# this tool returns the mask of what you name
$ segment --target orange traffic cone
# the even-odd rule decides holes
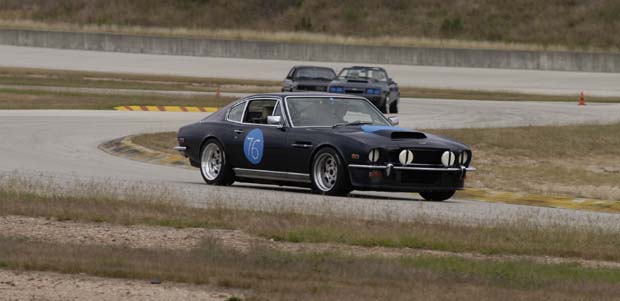
[[[582,91],[580,95],[579,101],[578,105],[581,106],[585,106],[586,104],[586,103],[583,91]]]
[[[219,98],[221,94],[220,87],[220,85],[217,85],[216,88],[216,97],[217,97]]]

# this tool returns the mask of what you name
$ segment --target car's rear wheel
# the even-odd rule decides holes
[[[399,113],[398,106],[399,99],[397,99],[393,101],[390,105],[390,113],[397,114],[395,113]]]
[[[348,173],[342,159],[334,149],[327,147],[318,151],[313,160],[312,165],[312,173],[311,177],[313,190],[321,194],[328,195],[347,195],[351,190],[351,186]]]
[[[437,201],[435,202],[444,201],[450,199],[455,193],[457,191],[453,190],[441,190],[439,191],[431,191],[421,192],[419,193],[425,200],[430,201]]]
[[[211,139],[206,141],[202,149],[201,154],[200,170],[203,178],[207,184],[214,185],[231,185],[234,181],[234,174],[231,167],[226,158],[225,152],[221,144],[216,139]]]

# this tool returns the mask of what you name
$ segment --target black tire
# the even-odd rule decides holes
[[[344,163],[341,157],[333,148],[327,147],[321,149],[314,155],[311,166],[311,175],[312,189],[317,193],[325,195],[340,196],[347,195],[352,189],[348,172]],[[337,169],[334,171],[329,169],[326,165],[330,165],[328,160],[331,160],[333,165]],[[332,178],[335,174],[335,179]]]
[[[457,191],[453,190],[443,190],[439,191],[431,191],[421,192],[419,193],[425,200],[430,201],[438,202],[447,200],[451,198],[455,193]]]
[[[390,105],[390,113],[396,114],[399,113],[398,109],[398,105],[399,99],[397,99],[393,101]]]
[[[387,103],[389,99],[389,97],[386,97],[386,98],[382,100],[383,101],[379,104],[378,108],[380,111],[381,112],[385,114],[388,113],[387,108],[388,110],[388,106]]]
[[[235,181],[234,173],[225,153],[224,149],[220,142],[215,139],[209,139],[202,145],[200,156],[200,165],[199,165],[201,174],[205,182],[210,185],[227,186],[231,185]],[[205,152],[214,150],[216,146],[220,156],[220,167],[218,172],[214,172],[212,165],[207,167],[208,162],[205,161],[206,157],[210,155]]]

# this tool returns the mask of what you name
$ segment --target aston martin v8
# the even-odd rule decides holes
[[[463,188],[467,173],[476,169],[470,167],[472,152],[468,146],[448,138],[399,127],[397,117],[386,118],[367,98],[340,94],[299,92],[252,95],[239,100],[198,122],[182,127],[178,132],[178,144],[176,148],[188,157],[192,166],[198,167],[205,182],[212,185],[231,185],[234,181],[270,184],[307,186],[319,193],[329,195],[345,195],[354,190],[400,191],[417,192],[426,200],[441,201],[451,198],[455,191]]]

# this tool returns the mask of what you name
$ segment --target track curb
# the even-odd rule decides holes
[[[215,112],[219,109],[215,107],[207,107],[185,106],[149,106],[127,105],[122,106],[118,106],[114,107],[114,110],[121,111],[145,111],[168,112]]]
[[[477,200],[481,200],[486,202],[545,207],[602,212],[611,213],[620,213],[620,202],[616,201],[585,198],[536,194],[520,193],[509,192],[480,189],[467,189],[458,193],[459,196],[466,199],[469,198]]]
[[[109,154],[116,156],[130,159],[136,161],[186,168],[191,168],[186,158],[180,155],[170,154],[155,150],[136,144],[131,140],[137,135],[132,135],[105,142],[98,146],[99,149]]]

